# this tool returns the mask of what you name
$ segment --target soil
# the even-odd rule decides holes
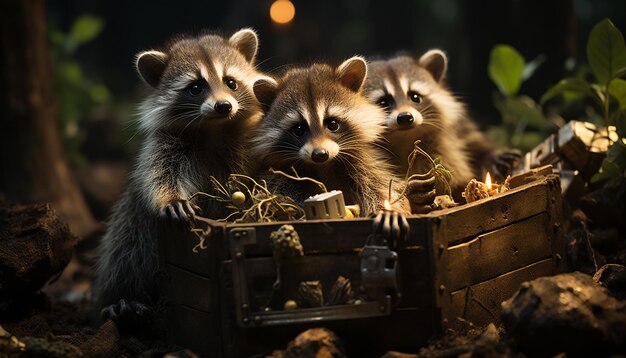
[[[8,352],[10,356],[23,356],[52,357],[79,354],[86,357],[163,357],[170,351],[169,357],[195,357],[192,351],[179,351],[142,332],[120,333],[117,324],[111,321],[101,322],[90,298],[94,252],[102,231],[82,240],[75,246],[73,258],[59,278],[57,273],[64,264],[63,260],[49,261],[58,265],[48,265],[45,280],[57,278],[55,282],[46,284],[42,290],[32,287],[41,286],[42,278],[38,278],[37,285],[28,283],[29,290],[22,291],[19,302],[13,302],[10,310],[0,311],[0,326],[27,346],[21,354],[11,348],[11,341],[0,332],[0,353]],[[611,302],[616,307],[623,307],[626,288],[625,270],[626,242],[622,221],[591,220],[588,212],[579,210],[569,210],[571,218],[568,230],[570,265],[572,269],[583,272],[567,278],[552,277],[550,283],[531,282],[523,286],[518,296],[538,285],[549,285],[548,295],[552,297],[561,280],[574,280],[578,287],[589,287],[590,292],[602,292],[602,299],[587,302],[600,302],[585,312],[585,329],[594,325],[593,320],[605,318],[608,307],[601,302]],[[464,329],[447,332],[416,352],[400,352],[390,351],[384,356],[401,358],[416,357],[513,357],[557,355],[562,352],[577,353],[561,345],[545,346],[522,332],[513,330],[508,320],[507,327],[492,324],[486,327],[477,327],[466,321]],[[297,336],[287,347],[275,347],[274,357],[306,356],[311,357],[334,357],[351,356],[342,349],[341,338],[326,330],[318,330]],[[582,334],[572,347],[605,355],[626,354],[618,342],[612,346],[594,347],[610,341],[585,339]],[[594,196],[592,210],[598,210],[604,200],[620,200],[624,197],[603,194]],[[608,325],[607,332],[625,331],[626,320],[620,322],[613,320]],[[603,206],[615,211],[610,215],[623,217],[623,207],[616,209],[616,205],[610,203]],[[32,230],[34,225],[21,220],[21,232],[47,232]],[[559,303],[558,299],[550,301],[552,312],[557,312]],[[532,302],[538,301],[532,297],[525,300],[521,298],[508,302]],[[533,306],[536,311],[544,315],[545,306]],[[47,207],[38,206],[37,212],[47,215]],[[8,237],[4,228],[0,228],[0,238]],[[69,232],[64,234],[67,241],[73,238]],[[565,288],[565,293],[576,291],[575,284],[571,290]],[[567,329],[575,330],[577,325],[569,324]],[[581,332],[569,332],[571,337]],[[47,249],[47,252],[63,252]],[[529,316],[533,324],[539,324]]]

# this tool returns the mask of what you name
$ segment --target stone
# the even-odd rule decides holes
[[[510,337],[515,341],[522,352],[529,355],[551,356],[563,352],[567,354],[597,356],[622,351],[626,348],[626,303],[611,296],[606,288],[596,284],[590,276],[579,272],[575,272],[549,277],[539,278],[522,284],[519,290],[513,297],[502,304],[501,318]]]
[[[594,274],[593,279],[596,283],[600,284],[608,289],[616,297],[622,300],[626,298],[626,268],[624,265],[616,264],[607,264],[603,266]]]
[[[342,344],[338,337],[330,330],[323,328],[314,328],[305,331],[300,334],[292,341],[288,345],[285,351],[280,352],[279,355],[284,358],[291,358],[300,357],[305,358],[309,357],[324,358],[336,358],[347,357]],[[274,352],[276,357],[278,352]]]
[[[31,296],[40,289],[52,277],[60,273],[70,261],[77,238],[71,234],[67,224],[59,219],[56,213],[46,204],[21,205],[9,203],[0,203],[0,309],[9,302],[18,302],[22,297]]]

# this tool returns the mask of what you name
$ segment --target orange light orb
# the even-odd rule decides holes
[[[485,178],[485,183],[489,191],[490,190],[492,189],[492,180],[489,172],[487,172],[486,179]]]
[[[288,0],[277,0],[272,3],[270,10],[270,16],[273,21],[278,24],[286,24],[292,21],[295,15],[295,8],[292,2]]]

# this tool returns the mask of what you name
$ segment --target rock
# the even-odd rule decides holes
[[[286,358],[291,358],[300,357],[305,358],[309,357],[324,358],[335,358],[346,357],[344,349],[338,337],[330,330],[323,328],[314,328],[305,331],[297,336],[294,340],[289,343],[285,351],[279,353],[275,351],[274,355]]]
[[[570,269],[580,271],[592,275],[603,265],[606,263],[605,257],[592,247],[593,235],[584,225],[573,229],[568,233],[566,238],[567,244],[567,252]]]
[[[55,212],[46,204],[20,205],[8,203],[0,203],[0,307],[12,301],[18,301],[21,297],[30,296],[37,291],[53,276],[60,273],[71,259],[74,245],[77,241],[76,237],[70,233],[67,224],[60,220]]]
[[[606,264],[596,272],[596,274],[592,277],[595,282],[604,286],[616,297],[623,300],[626,296],[626,267],[618,264]]]
[[[626,183],[622,177],[617,177],[608,181],[601,187],[581,197],[579,201],[579,206],[589,218],[596,226],[611,227],[617,224],[625,225],[623,220],[626,208],[624,204],[626,201]]]
[[[501,318],[509,334],[525,354],[547,356],[563,352],[568,354],[601,356],[626,349],[626,302],[620,301],[609,295],[607,289],[596,284],[591,277],[579,272],[539,278],[529,282],[525,282],[514,296],[502,304]]]
[[[621,249],[622,245],[619,234],[617,228],[612,228],[608,229],[596,229],[592,231],[591,242],[592,247],[602,254],[605,255],[615,252]]]

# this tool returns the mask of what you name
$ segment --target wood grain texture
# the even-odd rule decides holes
[[[547,213],[541,213],[525,220],[511,224],[503,228],[480,235],[468,242],[453,246],[448,249],[449,260],[448,269],[448,274],[450,290],[454,291],[467,286],[476,284],[552,256],[552,241],[550,235],[551,230],[550,221]]]
[[[501,309],[501,303],[512,296],[517,290],[522,282],[536,278],[553,274],[553,266],[551,258],[547,258],[487,281],[458,290],[451,294],[451,304],[450,309],[445,315],[452,328],[460,323],[457,317],[460,317],[475,324],[480,326],[492,322],[499,322],[499,316]]]

